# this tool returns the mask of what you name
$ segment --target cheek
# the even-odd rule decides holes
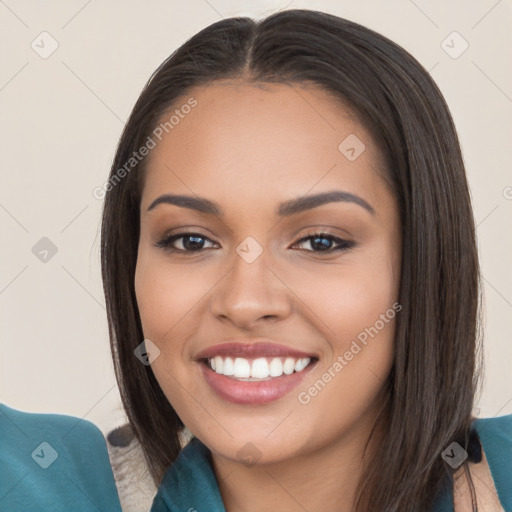
[[[288,274],[288,280],[293,284],[292,289],[298,299],[297,304],[301,304],[301,314],[317,327],[329,345],[326,349],[334,354],[348,349],[352,340],[359,336],[364,341],[366,331],[376,324],[377,329],[382,332],[381,339],[393,336],[392,330],[395,313],[393,306],[398,297],[399,282],[396,277],[396,262],[390,258],[381,257],[379,261],[368,261],[374,258],[370,253],[370,257],[366,254],[355,254],[344,260],[343,264],[316,266],[311,272],[303,271]]]
[[[396,318],[401,309],[398,299],[400,257],[388,246],[358,253],[346,259],[344,264],[337,267],[327,265],[320,271],[316,270],[315,275],[303,273],[295,278],[294,291],[308,307],[310,318],[326,341],[324,359],[319,362],[319,372],[307,380],[299,391],[298,402],[320,415],[334,403],[343,404],[343,410],[330,412],[340,420],[361,415],[378,394],[388,375],[393,362]]]
[[[149,339],[159,347],[160,354],[150,366],[163,392],[180,416],[190,408],[190,403],[187,407],[187,395],[183,396],[183,386],[190,390],[190,366],[185,355],[187,338],[197,324],[197,310],[207,290],[205,280],[182,267],[171,265],[162,256],[153,254],[146,250],[140,250],[136,267],[134,284],[137,303],[141,320],[144,338]],[[186,413],[183,417],[189,419]]]
[[[187,323],[187,317],[194,313],[194,309],[201,307],[201,302],[210,287],[205,272],[192,271],[184,266],[171,265],[161,257],[156,257],[140,253],[135,274],[135,290],[138,307],[145,337],[155,340],[159,346],[179,330]]]
[[[318,295],[317,304],[321,305],[322,321],[316,323],[330,343],[329,351],[324,359],[320,361],[318,371],[307,378],[297,391],[297,410],[310,425],[310,432],[322,432],[325,437],[335,439],[341,432],[350,430],[357,419],[373,414],[380,406],[380,393],[390,372],[394,358],[394,345],[396,318],[402,308],[398,303],[394,283],[383,276],[378,280],[376,275],[358,275],[352,267],[351,276],[325,287],[322,294]],[[304,444],[315,442],[313,438],[305,438]]]

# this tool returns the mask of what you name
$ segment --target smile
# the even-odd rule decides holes
[[[303,371],[311,361],[311,358],[276,357],[270,358],[262,357],[254,359],[250,359],[241,357],[223,357],[218,355],[207,360],[209,367],[218,374],[244,381],[255,382],[263,380],[269,380],[280,377],[283,375],[290,375],[294,373]]]
[[[288,394],[303,381],[306,375],[314,369],[319,359],[319,354],[312,352],[305,352],[291,345],[285,345],[261,338],[255,339],[239,339],[232,339],[227,342],[211,345],[198,353],[194,358],[207,385],[218,397],[225,401],[242,405],[257,405],[264,404],[278,400]]]

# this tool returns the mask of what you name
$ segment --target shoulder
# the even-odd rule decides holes
[[[477,432],[482,449],[482,459],[479,463],[469,462],[469,468],[472,481],[479,508],[483,506],[483,510],[504,511],[512,510],[512,415],[498,417],[477,419],[473,421],[472,428]],[[467,478],[461,468],[454,476],[454,500],[456,512],[473,511],[471,504],[471,490]]]
[[[498,440],[505,441],[506,445],[510,445],[512,442],[512,414],[503,416],[488,418],[483,418],[475,419],[473,425],[477,431],[481,439],[483,438],[491,442],[498,441]]]
[[[22,463],[26,462],[26,449],[31,448],[35,451],[41,443],[44,454],[44,446],[48,447],[46,453],[52,453],[51,457],[45,460],[36,460],[39,466],[47,465],[47,467],[60,460],[72,465],[79,463],[86,466],[95,463],[108,463],[108,459],[105,440],[99,428],[87,420],[67,415],[23,412],[9,407],[4,404],[0,404],[0,431],[2,435],[0,441],[2,449],[0,455],[2,459],[7,456],[18,459]],[[32,455],[32,449],[29,455],[33,460],[38,453],[37,451]]]
[[[103,435],[97,426],[87,420],[68,415],[59,414],[37,413],[26,412],[11,408],[0,402],[0,427],[4,436],[9,434],[16,437],[20,434],[31,434],[31,435],[43,433],[65,437],[68,439],[78,439],[85,435],[84,441],[87,443],[100,444],[105,445]],[[2,441],[5,442],[5,437],[2,437]]]
[[[474,420],[473,427],[477,431],[484,452],[493,481],[499,497],[506,510],[512,510],[512,414],[504,416],[491,418],[485,418]]]
[[[121,511],[104,438],[100,430],[89,421],[68,415],[23,412],[0,403],[0,468],[2,475],[0,482],[0,502],[4,510],[32,510],[36,502],[41,509],[62,510],[90,510],[95,507],[116,511]]]
[[[499,417],[478,419],[474,420],[472,427],[477,432],[481,442],[482,447],[489,462],[489,466],[493,477],[497,477],[500,482],[504,476],[507,480],[508,486],[512,487],[512,414]]]

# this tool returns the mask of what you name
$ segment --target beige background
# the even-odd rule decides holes
[[[311,8],[340,15],[382,33],[407,49],[429,70],[448,101],[459,132],[473,196],[485,288],[487,317],[485,331],[486,381],[478,407],[483,417],[512,413],[512,397],[510,320],[512,311],[512,183],[511,160],[512,106],[512,5],[510,1],[407,1],[253,1],[201,0],[148,2],[83,0],[45,2],[0,0],[0,121],[2,185],[0,191],[1,254],[0,283],[0,401],[23,411],[68,413],[94,421],[105,432],[123,420],[109,353],[106,317],[99,265],[99,231],[102,202],[93,197],[92,190],[105,182],[122,126],[149,75],[171,52],[197,31],[222,18],[238,15],[261,17],[282,8]],[[58,250],[43,263],[31,250],[45,236]],[[461,55],[454,58],[464,47],[467,40],[468,47]]]

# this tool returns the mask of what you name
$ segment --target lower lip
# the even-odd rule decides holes
[[[222,398],[232,403],[250,405],[256,405],[268,403],[278,400],[299,385],[304,378],[312,369],[316,365],[316,360],[301,371],[290,374],[261,381],[242,381],[219,374],[214,371],[202,362],[200,364],[203,375],[206,381],[215,392]]]

